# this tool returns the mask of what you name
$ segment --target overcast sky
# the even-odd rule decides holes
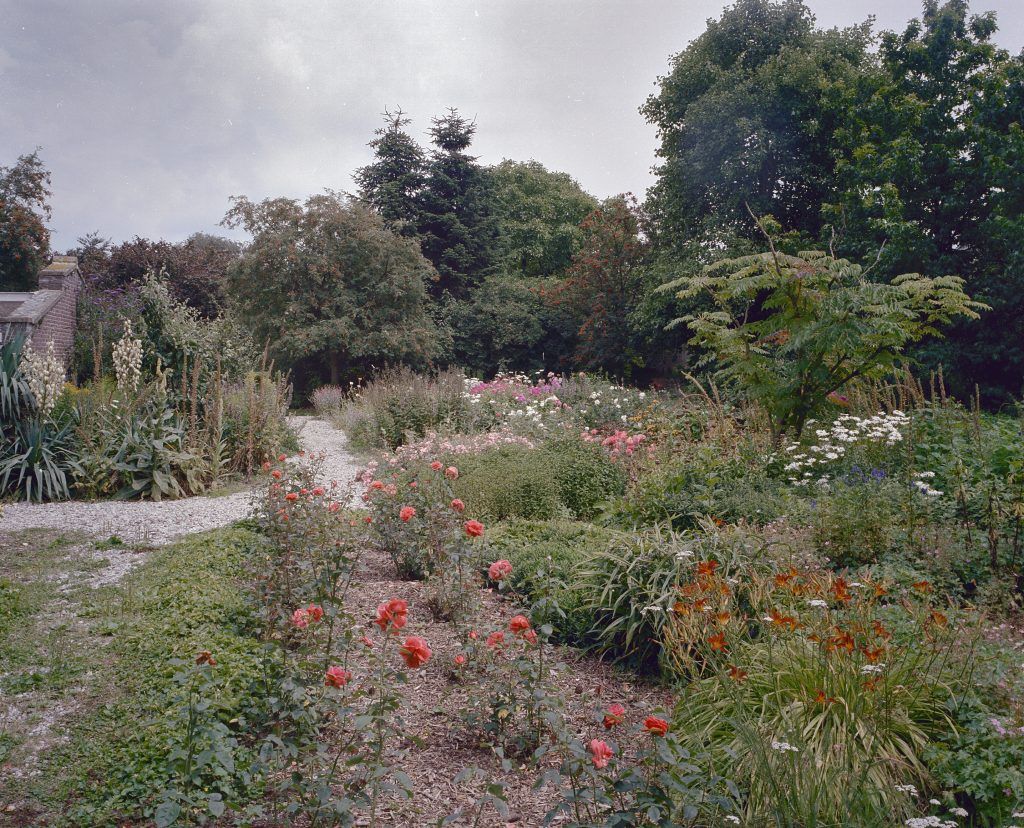
[[[673,55],[703,31],[705,20],[722,12],[719,0],[159,0],[0,0],[0,166],[37,147],[52,174],[53,248],[63,250],[92,229],[117,241],[137,235],[178,241],[197,230],[216,232],[231,195],[300,197],[326,189],[352,189],[351,172],[371,158],[367,145],[385,107],[402,107],[414,118],[411,129],[424,143],[430,117],[453,105],[479,123],[475,151],[484,163],[533,159],[571,174],[597,197],[628,191],[641,195],[650,183],[656,136],[637,111]],[[880,28],[898,28],[921,11],[919,0],[808,0],[821,26],[851,25],[875,14]],[[1000,22],[999,42],[1016,53],[1024,44],[1024,0],[972,0],[973,11],[995,10]]]

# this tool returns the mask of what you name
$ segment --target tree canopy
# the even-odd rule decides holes
[[[251,326],[256,340],[266,343],[272,354],[288,366],[304,361],[327,366],[331,382],[339,382],[343,372],[365,374],[373,367],[399,362],[421,366],[428,364],[436,350],[436,328],[426,312],[426,285],[434,273],[414,242],[390,231],[381,217],[363,205],[335,193],[309,197],[304,203],[282,198],[253,202],[245,198],[236,198],[224,221],[230,227],[242,226],[254,239],[228,271],[234,311]]]
[[[38,270],[46,263],[49,252],[49,231],[46,224],[50,217],[49,196],[50,176],[37,151],[18,157],[14,165],[0,168],[0,290],[31,290],[36,286]]]

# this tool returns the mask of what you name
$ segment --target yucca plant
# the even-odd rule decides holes
[[[69,476],[79,468],[74,451],[73,431],[70,422],[60,425],[34,417],[18,420],[4,437],[5,445],[0,458],[0,492],[12,493],[28,501],[42,501],[66,499],[70,496]]]
[[[28,382],[20,370],[20,360],[24,341],[24,337],[16,337],[0,345],[0,429],[12,425],[33,408],[33,401]]]

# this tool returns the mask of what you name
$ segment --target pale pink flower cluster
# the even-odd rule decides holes
[[[394,464],[407,465],[430,458],[454,455],[468,455],[481,453],[491,449],[503,446],[521,446],[525,448],[534,448],[534,443],[529,439],[506,430],[501,430],[471,435],[442,436],[432,432],[419,441],[402,446],[394,454]]]
[[[621,455],[632,456],[640,449],[642,444],[647,440],[647,436],[642,433],[631,435],[624,430],[617,430],[607,435],[602,435],[596,428],[581,432],[581,437],[585,442],[598,443],[613,457]],[[648,447],[648,453],[652,452],[654,447]]]

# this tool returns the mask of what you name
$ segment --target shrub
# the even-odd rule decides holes
[[[27,419],[19,422],[11,429],[0,457],[0,493],[10,493],[30,501],[61,500],[70,496],[70,480],[77,467],[71,422],[60,424],[36,419]]]
[[[626,525],[640,526],[667,523],[677,530],[693,528],[706,516],[725,522],[745,521],[757,525],[767,523],[785,513],[786,501],[782,485],[769,477],[763,465],[754,457],[745,457],[712,442],[692,447],[686,454],[670,460],[652,472],[640,478],[630,489],[625,498],[612,505],[609,516]]]
[[[661,659],[668,619],[696,550],[701,547],[717,547],[719,536],[713,533],[705,538],[657,527],[644,532],[624,533],[614,536],[609,544],[592,556],[582,584],[583,608],[593,616],[598,652],[650,669],[656,667]]]
[[[460,476],[454,485],[455,493],[465,502],[472,513],[492,521],[504,520],[512,517],[543,520],[555,517],[562,511],[558,486],[549,458],[539,451],[511,446],[506,446],[484,452],[477,456],[461,458],[459,462]]]
[[[748,399],[761,405],[769,419],[776,443],[789,431],[799,438],[807,420],[827,408],[829,395],[841,390],[850,380],[885,376],[902,357],[904,346],[938,333],[938,327],[957,317],[978,318],[978,311],[988,307],[969,298],[963,291],[963,279],[951,276],[930,278],[917,274],[896,275],[889,284],[868,280],[865,267],[820,251],[802,252],[794,257],[776,250],[770,235],[781,230],[771,218],[758,222],[771,247],[770,252],[720,260],[692,276],[684,276],[662,288],[680,287],[679,299],[691,299],[707,292],[715,308],[687,315],[675,322],[687,324],[694,335],[690,342],[708,350],[722,367],[720,373]]]
[[[863,475],[837,482],[816,494],[811,518],[815,542],[819,550],[838,566],[853,567],[874,562],[894,547],[897,537],[897,527],[901,517],[900,504],[907,496],[907,489],[890,480]]]
[[[999,717],[975,694],[971,694],[956,710],[957,732],[934,742],[924,754],[928,767],[939,783],[955,792],[970,808],[976,825],[1001,826],[1008,824],[1012,816],[1024,809],[1024,730],[1019,714],[1016,722]]]
[[[599,446],[582,441],[577,435],[551,440],[543,446],[542,455],[546,455],[552,467],[560,501],[579,519],[591,518],[602,503],[625,492],[626,476],[620,467],[614,463]]]
[[[495,559],[508,559],[514,568],[508,579],[508,586],[523,598],[525,604],[533,604],[542,598],[551,578],[557,582],[557,588],[551,597],[563,613],[564,618],[543,610],[532,618],[536,624],[552,624],[556,639],[578,646],[589,642],[589,631],[593,624],[592,612],[584,606],[585,592],[582,588],[583,575],[588,569],[591,556],[600,550],[616,536],[616,532],[585,523],[562,520],[540,521],[513,519],[495,525],[489,533],[489,553]]]
[[[366,447],[393,449],[411,440],[424,437],[430,431],[444,430],[458,431],[468,423],[468,404],[463,394],[463,376],[460,371],[448,370],[431,377],[419,375],[406,367],[381,372],[356,394],[342,412],[342,424],[354,445]]]
[[[339,413],[346,400],[346,393],[341,387],[334,385],[326,385],[318,388],[312,393],[310,398],[314,409],[320,417],[330,418]]]

